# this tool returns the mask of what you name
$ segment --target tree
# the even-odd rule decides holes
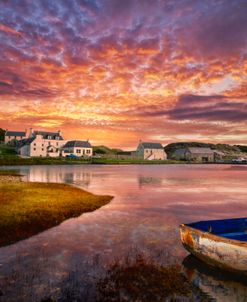
[[[5,130],[1,128],[0,129],[0,141],[4,141],[5,135]]]

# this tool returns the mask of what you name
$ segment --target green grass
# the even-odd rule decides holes
[[[0,156],[4,156],[7,155],[12,156],[16,155],[16,152],[14,147],[9,145],[1,144],[0,147]]]
[[[0,166],[19,165],[53,165],[74,164],[87,164],[91,163],[91,159],[77,158],[73,159],[67,158],[53,158],[49,157],[43,158],[41,157],[23,158],[16,156],[4,156],[0,157]]]
[[[175,164],[184,163],[184,162],[172,160],[151,160],[133,159],[128,159],[104,158],[93,158],[92,160],[92,164]]]
[[[37,157],[27,158],[23,158],[16,156],[0,156],[0,166],[19,165],[60,165],[91,164],[146,164],[173,164],[186,163],[181,161],[169,160],[151,160],[153,161],[138,159],[132,159],[102,158],[74,158],[66,158],[62,157],[58,158],[45,157],[47,158]]]
[[[110,196],[98,196],[68,185],[64,184],[12,182],[13,183],[0,183],[0,235],[0,247],[29,237],[56,225],[69,218],[78,216],[85,212],[93,211],[109,202],[113,198]]]

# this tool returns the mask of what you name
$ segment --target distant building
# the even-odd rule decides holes
[[[65,145],[61,148],[61,154],[62,156],[73,155],[80,157],[91,157],[93,154],[93,149],[89,141],[86,141],[74,140],[72,141],[67,141]]]
[[[186,148],[183,148],[175,150],[173,154],[171,156],[172,159],[179,160],[184,160],[192,162],[197,162],[201,163],[206,162],[212,162],[221,161],[225,155],[224,153],[216,150],[212,150],[211,148],[199,147],[190,147]]]
[[[30,128],[30,134],[28,138],[23,140],[19,141],[18,146],[18,151],[21,156],[36,157],[56,157],[60,156],[60,150],[62,146],[66,143],[61,135],[60,131],[56,132],[34,131]]]
[[[9,143],[15,141],[19,141],[26,138],[27,137],[27,133],[23,131],[12,131],[6,130],[5,135],[4,143],[5,141],[5,143]]]
[[[213,162],[215,161],[214,152],[215,151],[210,148],[200,147],[188,147],[185,154],[186,160],[194,162]]]
[[[145,160],[165,160],[167,157],[165,152],[163,146],[159,143],[141,142],[141,140],[137,148],[136,155],[136,156]]]

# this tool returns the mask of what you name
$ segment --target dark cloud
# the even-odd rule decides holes
[[[182,95],[178,100],[174,108],[168,111],[167,113],[170,119],[179,120],[193,120],[216,121],[227,121],[236,122],[247,121],[247,100],[243,100],[242,102],[237,101],[233,101],[226,97],[219,95],[212,96],[190,95]]]
[[[0,95],[11,96],[16,96],[35,97],[42,98],[53,97],[57,95],[58,91],[54,89],[55,90],[44,88],[37,87],[39,88],[30,87],[29,83],[21,78],[19,75],[10,71],[1,71],[0,74]]]

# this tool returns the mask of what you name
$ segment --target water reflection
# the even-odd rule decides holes
[[[80,264],[80,269],[85,277],[84,284],[88,284],[92,277],[97,275],[116,257],[125,257],[131,249],[136,248],[147,254],[151,258],[156,259],[161,251],[166,254],[167,263],[181,263],[186,254],[180,242],[178,230],[178,224],[199,220],[247,216],[246,193],[247,169],[237,170],[225,165],[197,165],[107,166],[79,165],[77,166],[47,166],[15,167],[11,169],[19,169],[24,178],[29,181],[68,183],[72,184],[97,194],[104,194],[116,196],[111,203],[92,213],[86,213],[75,219],[69,219],[60,225],[21,242],[0,249],[0,290],[4,288],[5,294],[0,298],[1,302],[6,300],[6,295],[9,301],[21,301],[23,294],[26,301],[35,301],[36,297],[43,297],[47,286],[52,290],[59,289]],[[26,280],[31,280],[32,291],[29,295],[33,297],[28,300],[26,293],[31,287],[26,284]],[[10,281],[13,274],[17,276],[14,283]],[[95,259],[99,259],[98,266],[94,265]],[[85,287],[93,288],[93,280],[90,284]],[[35,278],[32,276],[35,270]]]
[[[194,257],[190,255],[185,258],[183,262],[184,271],[190,282],[200,289],[204,293],[217,301],[231,302],[234,301],[243,302],[247,300],[247,277],[240,276],[217,269],[208,266],[199,260]]]

